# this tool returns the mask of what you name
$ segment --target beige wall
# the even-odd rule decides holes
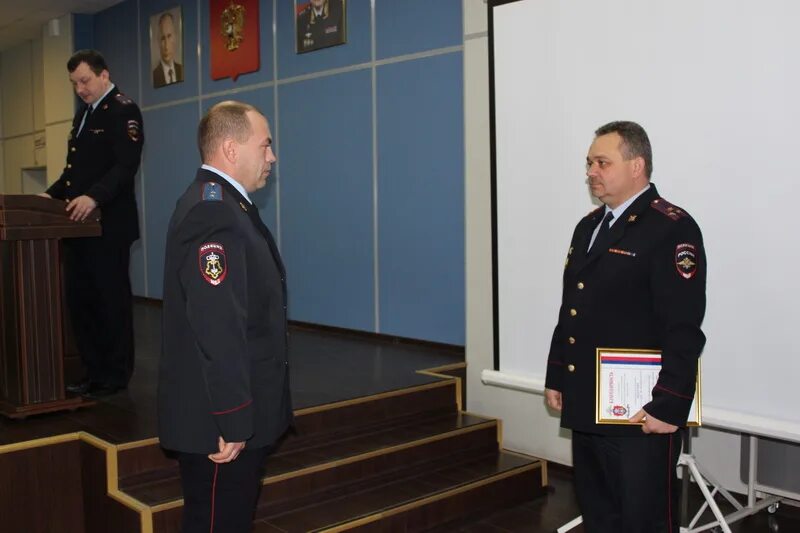
[[[4,192],[7,194],[22,194],[22,168],[35,166],[34,151],[34,134],[20,136],[6,139],[4,143],[5,153],[4,161],[5,183],[5,188]]]
[[[45,25],[41,38],[21,44],[0,54],[0,93],[4,96],[0,100],[0,192],[17,193],[22,192],[21,172],[24,167],[47,167],[48,184],[60,176],[66,155],[66,139],[69,133],[74,107],[74,98],[65,65],[72,52],[72,16],[68,15],[59,19],[61,32],[59,36],[50,36]]]
[[[6,138],[32,133],[34,129],[34,115],[33,82],[34,76],[32,72],[34,61],[33,42],[29,41],[0,53],[0,67],[2,71],[3,95],[3,131]]]
[[[493,368],[493,325],[490,166],[488,47],[486,4],[481,0],[464,0],[464,78],[465,140],[466,316],[466,342],[468,411],[498,417],[503,419],[504,447],[564,464],[571,464],[570,433],[559,428],[559,419],[547,412],[541,394],[517,391],[484,385],[481,381],[481,371]],[[744,486],[738,477],[740,440],[738,435],[702,427],[693,443],[696,457],[722,484],[732,490],[743,492]],[[553,309],[553,321],[558,310]]]
[[[41,50],[41,46],[34,46],[33,41],[29,41],[0,53],[0,79],[3,85],[2,115],[4,143],[3,174],[3,192],[13,194],[21,192],[21,167],[34,165],[33,137],[35,130],[35,107],[42,107],[42,101],[36,101],[34,89],[34,65],[39,58],[34,55]]]
[[[72,17],[67,15],[59,19],[60,36],[50,36],[45,25],[42,36],[43,48],[43,76],[45,92],[44,101],[45,136],[47,148],[46,160],[47,170],[47,183],[51,184],[60,176],[66,160],[67,138],[70,131],[72,118],[75,111],[75,98],[66,68],[66,64],[73,51],[72,38]]]

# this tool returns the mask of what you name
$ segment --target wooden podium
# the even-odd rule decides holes
[[[0,195],[0,414],[13,418],[23,418],[30,415],[63,410],[70,410],[94,404],[78,396],[67,397],[65,393],[63,365],[64,351],[64,331],[62,311],[61,238],[100,236],[99,210],[95,210],[84,222],[73,222],[68,218],[63,201],[30,195]]]

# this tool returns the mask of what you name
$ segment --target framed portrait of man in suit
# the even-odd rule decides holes
[[[151,15],[149,23],[152,77],[153,88],[159,88],[184,81],[182,35],[182,14],[180,5],[176,7]]]
[[[295,4],[296,28],[296,51],[299,54],[346,43],[346,0],[296,0]]]

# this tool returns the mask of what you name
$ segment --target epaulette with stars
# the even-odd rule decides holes
[[[121,93],[119,93],[115,95],[116,100],[123,105],[129,105],[134,103],[132,99],[125,95]]]
[[[651,202],[650,206],[657,211],[665,215],[672,220],[676,221],[689,215],[682,209],[674,205],[662,198],[657,198]]]

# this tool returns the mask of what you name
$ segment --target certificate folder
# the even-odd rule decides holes
[[[596,424],[629,424],[628,419],[633,416],[645,405],[652,400],[652,391],[657,382],[661,366],[661,351],[655,350],[596,348]],[[689,413],[687,426],[701,426],[701,393],[700,364],[699,359],[695,394]]]

